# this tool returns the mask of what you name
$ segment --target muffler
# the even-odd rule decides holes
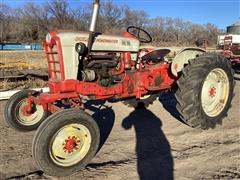
[[[100,0],[95,0],[95,3],[93,5],[93,9],[91,21],[89,29],[90,33],[89,32],[88,47],[88,58],[91,52],[92,46],[94,41],[95,35],[95,31],[97,19],[99,11],[100,4]]]

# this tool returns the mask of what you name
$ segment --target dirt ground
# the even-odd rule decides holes
[[[0,101],[0,179],[87,179],[102,180],[139,179],[143,180],[172,179],[240,179],[240,90],[240,81],[237,81],[235,89],[235,96],[227,117],[223,119],[223,124],[218,126],[214,129],[204,131],[191,128],[180,122],[175,107],[176,102],[173,95],[163,95],[157,100],[147,109],[135,110],[124,105],[120,102],[115,103],[107,102],[104,107],[94,106],[91,108],[93,116],[97,121],[99,125],[101,133],[101,148],[97,155],[85,169],[68,177],[61,178],[48,176],[37,168],[32,158],[31,151],[31,147],[33,136],[35,132],[23,133],[14,131],[7,126],[4,120],[3,113],[6,101]],[[36,67],[46,67],[44,51],[21,52],[14,53],[10,52],[1,52],[0,57],[0,63],[17,62],[34,62]]]
[[[120,102],[116,103],[107,102],[100,110],[97,105],[91,108],[94,117],[97,121],[99,125],[101,133],[101,141],[102,147],[96,156],[86,168],[68,177],[61,178],[48,176],[37,168],[32,158],[31,151],[31,145],[34,132],[24,133],[17,132],[9,128],[4,121],[3,112],[5,101],[0,102],[1,111],[0,116],[0,179],[86,179],[102,180],[139,179],[143,180],[170,179],[178,179],[182,180],[189,179],[240,179],[240,123],[239,119],[240,115],[240,82],[238,81],[235,88],[235,96],[232,103],[232,106],[222,124],[213,129],[205,131],[190,128],[179,121],[175,108],[175,100],[173,95],[166,95],[162,96],[157,100],[147,109],[135,110],[124,105]]]

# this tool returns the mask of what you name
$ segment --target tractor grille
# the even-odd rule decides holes
[[[53,43],[49,44],[45,42],[44,43],[45,51],[48,65],[49,75],[50,80],[55,81],[65,80],[64,79],[64,73],[63,62],[61,50],[60,43]]]

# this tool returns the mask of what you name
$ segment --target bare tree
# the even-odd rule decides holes
[[[121,22],[123,16],[123,12],[121,7],[118,6],[113,4],[112,1],[108,1],[106,2],[101,4],[100,12],[99,15],[97,24],[97,28],[100,32],[115,33],[119,32],[119,29],[120,31],[122,27]]]
[[[11,8],[6,4],[0,4],[1,37],[0,38],[0,42],[23,42],[42,41],[49,30],[56,29],[64,29],[87,30],[90,23],[91,15],[91,6],[83,6],[82,4],[71,8],[67,0],[53,0],[47,3],[39,5],[29,2],[25,4],[22,8]],[[132,10],[127,6],[118,6],[110,0],[104,2],[101,6],[97,27],[97,31],[111,33],[119,33],[125,30],[129,26],[133,25],[145,28],[149,31],[153,38],[153,44],[160,46],[179,45],[194,45],[195,41],[200,38],[208,39],[210,45],[214,45],[216,43],[217,35],[223,32],[214,25],[210,23],[204,25],[194,24],[188,21],[185,21],[179,18],[163,17],[149,18],[145,11]]]
[[[148,15],[145,11],[139,10],[141,11],[132,10],[131,10],[128,6],[124,7],[124,15],[123,22],[126,28],[127,27],[132,25],[142,27],[146,26],[146,25],[148,21]]]
[[[89,18],[90,20],[90,16],[89,11],[87,11],[82,7],[78,7],[74,9],[70,12],[71,19],[73,19],[73,24],[72,24],[74,29],[79,30],[87,30],[90,23]]]
[[[1,21],[0,30],[1,37],[0,38],[0,42],[8,41],[10,38],[10,26],[12,19],[12,13],[11,15],[12,9],[6,4],[0,3],[0,23]]]
[[[221,34],[221,30],[220,30],[213,24],[209,23],[205,25],[207,33],[208,33],[208,36],[209,44],[212,45],[216,44],[217,40],[217,34]]]
[[[18,10],[18,12],[20,19],[18,27],[21,27],[21,36],[34,40],[42,39],[43,38],[43,34],[46,34],[48,30],[49,25],[48,16],[49,12],[48,14],[47,7],[44,5],[40,6],[30,2],[28,3],[26,3],[24,7]]]
[[[52,18],[52,22],[54,22],[54,26],[58,28],[63,29],[61,28],[71,27],[71,24],[75,22],[74,21],[72,17],[70,16],[69,11],[70,13],[68,1],[66,0],[54,0],[47,4],[48,11],[50,15]]]

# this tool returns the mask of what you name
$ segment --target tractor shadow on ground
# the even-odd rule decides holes
[[[107,101],[90,101],[85,104],[86,109],[88,109],[94,113],[91,116],[95,119],[100,131],[100,142],[98,150],[99,151],[102,147],[106,141],[111,132],[112,129],[115,121],[115,114],[113,110],[112,111],[112,107],[104,105],[104,103]]]
[[[232,67],[234,71],[235,75],[234,76],[234,80],[239,81],[240,81],[240,64],[236,64],[232,65]]]
[[[165,180],[171,180],[174,178],[173,173],[173,165],[174,167],[173,159],[171,153],[171,148],[169,143],[164,133],[161,128],[162,124],[161,120],[143,106],[134,110],[129,116],[124,119],[122,123],[122,127],[127,130],[134,126],[136,137],[136,144],[137,168],[138,174],[140,180],[158,179]]]
[[[163,106],[171,115],[172,116],[176,119],[182,123],[188,125],[180,118],[180,114],[176,108],[177,102],[176,97],[175,99],[174,93],[162,93],[160,97],[159,98],[160,103],[163,105]]]

